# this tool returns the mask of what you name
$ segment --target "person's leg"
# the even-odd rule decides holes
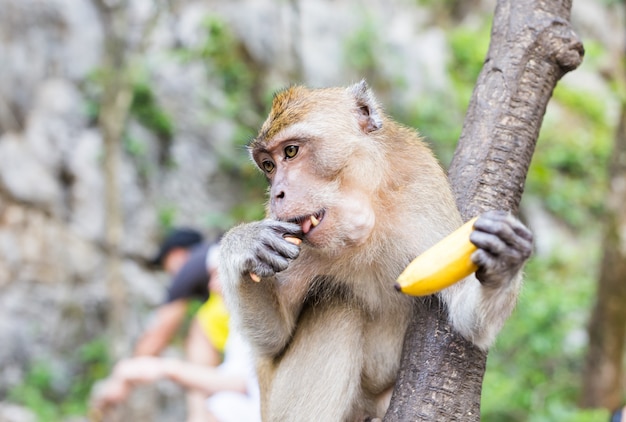
[[[194,318],[190,327],[186,343],[186,357],[189,362],[210,366],[217,366],[221,361],[221,357],[209,341],[197,320]],[[187,413],[187,422],[203,422],[211,420],[206,407],[206,395],[197,391],[190,390],[186,393]]]
[[[221,355],[210,342],[201,326],[195,317],[190,326],[186,342],[186,357],[189,362],[212,366],[216,366],[220,364],[222,359]]]

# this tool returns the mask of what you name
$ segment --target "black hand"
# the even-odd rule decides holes
[[[509,281],[517,274],[531,254],[532,250],[532,233],[517,219],[507,212],[501,211],[489,211],[481,215],[474,225],[474,230],[470,236],[470,241],[479,248],[472,256],[472,260],[479,268],[475,275],[483,285],[497,287]]]
[[[259,222],[250,224],[247,228],[251,233],[247,238],[248,246],[244,263],[243,273],[252,273],[262,277],[269,277],[278,272],[284,271],[288,266],[290,261],[298,257],[300,251],[300,247],[292,242],[285,240],[285,236],[299,238],[302,236],[301,227],[296,224],[272,220],[264,220]]]

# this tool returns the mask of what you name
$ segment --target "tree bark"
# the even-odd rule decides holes
[[[122,254],[121,247],[124,231],[124,219],[119,178],[123,151],[122,141],[133,98],[132,66],[147,46],[148,38],[156,24],[160,11],[158,7],[146,22],[138,40],[133,45],[128,37],[129,19],[129,0],[110,2],[103,0],[93,0],[104,30],[106,52],[103,63],[103,92],[98,119],[98,125],[101,131],[103,140],[103,164],[105,183],[105,247],[107,255],[107,276],[106,280],[109,300],[108,315],[108,335],[109,355],[115,361],[130,354],[131,348],[126,334],[128,323],[128,311],[127,290],[122,271]],[[91,419],[118,422],[132,420],[154,420],[154,408],[135,405],[139,402],[158,402],[157,390],[153,387],[146,386],[133,394],[136,398],[123,406],[118,406],[108,411],[105,419],[97,412],[91,415]]]
[[[110,303],[108,315],[110,331],[110,355],[116,359],[128,354],[128,347],[124,334],[126,322],[126,289],[122,278],[120,248],[123,232],[123,218],[121,204],[119,182],[119,172],[122,150],[122,138],[132,99],[132,90],[127,68],[127,44],[122,34],[128,23],[125,12],[127,5],[124,1],[111,7],[101,0],[95,2],[106,34],[106,51],[104,62],[103,98],[101,102],[98,123],[103,139],[103,162],[105,181],[105,246],[107,254],[107,286]]]
[[[103,65],[103,94],[97,123],[102,133],[104,154],[103,161],[105,180],[105,206],[106,210],[105,233],[105,246],[107,254],[107,284],[110,302],[109,311],[110,343],[110,353],[116,360],[129,354],[130,347],[124,334],[127,321],[126,287],[122,275],[121,243],[124,229],[119,178],[122,154],[122,139],[130,111],[133,95],[132,67],[134,62],[145,50],[148,40],[157,22],[163,7],[160,1],[154,1],[155,10],[144,23],[139,39],[133,44],[129,39],[128,33],[129,23],[129,0],[121,0],[110,3],[104,0],[93,0],[105,34],[105,55]]]
[[[449,170],[449,176],[461,214],[466,220],[489,209],[502,209],[517,213],[528,169],[547,104],[559,79],[581,63],[584,49],[569,23],[571,0],[552,1],[530,0],[499,0],[496,7],[489,50],[472,96],[459,142]],[[447,321],[447,312],[435,297],[425,301],[416,300],[415,313],[405,341],[402,365],[385,421],[479,421],[482,384],[487,354],[479,350],[452,330]]]
[[[588,328],[589,338],[589,346],[583,378],[581,405],[585,407],[602,407],[613,410],[622,405],[623,383],[623,360],[626,335],[626,212],[624,206],[626,202],[626,102],[622,106],[620,121],[615,138],[611,165],[609,170],[610,188],[607,204],[607,212],[605,217],[604,250],[599,279],[597,297]]]

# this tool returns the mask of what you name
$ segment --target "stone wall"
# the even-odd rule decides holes
[[[79,348],[107,334],[108,289],[106,285],[105,214],[102,134],[95,119],[88,112],[91,95],[87,88],[94,71],[101,67],[105,36],[94,5],[89,0],[0,0],[0,52],[3,64],[0,68],[0,345],[0,401],[10,389],[20,384],[35,363],[44,362],[52,372],[54,389],[61,395],[68,392],[80,374]],[[176,123],[176,131],[169,147],[169,162],[160,162],[158,138],[135,120],[129,122],[128,134],[143,143],[142,169],[128,150],[122,156],[119,178],[124,230],[119,254],[122,260],[122,275],[127,297],[129,321],[124,335],[129,346],[146,321],[149,311],[163,299],[166,280],[146,267],[145,262],[155,251],[162,228],[158,213],[165,208],[175,209],[174,223],[196,226],[212,237],[219,231],[207,225],[206,216],[212,212],[226,212],[238,199],[236,181],[220,176],[216,145],[231,140],[233,127],[227,122],[206,123],[202,114],[201,93],[211,90],[198,66],[164,62],[163,50],[151,49],[144,60],[155,62],[154,88],[161,106]],[[174,39],[171,34],[181,22],[174,20],[171,32],[161,24],[154,37]],[[137,5],[136,18],[141,18],[140,1]]]

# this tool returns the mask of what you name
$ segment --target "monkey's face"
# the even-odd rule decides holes
[[[323,96],[317,97],[309,91],[304,99],[290,91],[286,91],[292,106],[285,105],[285,100],[279,96],[275,100],[273,109],[259,136],[252,144],[252,157],[269,182],[268,214],[270,218],[293,222],[300,224],[305,242],[314,247],[333,249],[363,244],[369,237],[375,222],[375,214],[370,199],[372,195],[372,184],[369,179],[374,168],[358,160],[367,143],[373,143],[361,132],[353,111],[355,106],[344,92],[323,92]]]
[[[253,157],[269,181],[268,213],[270,218],[293,222],[301,226],[304,241],[314,247],[333,249],[360,244],[367,240],[375,222],[374,212],[368,199],[370,195],[361,189],[357,184],[349,182],[341,170],[334,170],[335,166],[322,162],[328,152],[320,149],[318,139],[286,138],[267,143],[265,149],[253,151]]]

